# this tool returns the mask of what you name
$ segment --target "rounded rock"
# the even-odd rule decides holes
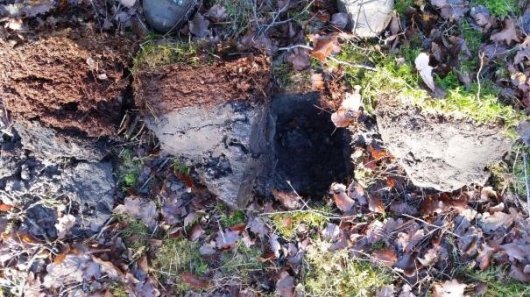
[[[143,5],[144,15],[148,24],[154,29],[162,33],[165,33],[173,29],[177,29],[187,21],[196,9],[198,5],[198,0],[144,0]]]

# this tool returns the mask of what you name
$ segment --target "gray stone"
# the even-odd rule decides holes
[[[229,102],[218,106],[208,107],[200,106],[180,108],[156,118],[145,118],[146,125],[158,136],[163,150],[167,153],[190,160],[197,165],[195,169],[210,191],[232,207],[244,207],[252,195],[253,190],[256,185],[258,176],[264,167],[263,161],[266,151],[266,147],[263,128],[265,106],[243,102]]]
[[[69,196],[72,202],[78,206],[78,214],[77,217],[79,225],[75,227],[78,230],[88,230],[96,233],[111,215],[114,202],[114,196],[116,188],[114,179],[112,173],[112,165],[109,163],[78,163],[75,167],[67,168],[62,175],[62,184],[64,193]]]
[[[364,38],[377,37],[388,25],[391,19],[394,6],[394,0],[338,0],[339,11],[349,13],[353,33],[358,36]]]
[[[144,15],[149,25],[157,31],[165,33],[173,29],[178,29],[188,21],[198,5],[198,0],[145,0],[143,4]]]
[[[33,152],[38,157],[43,159],[56,160],[64,158],[74,158],[78,160],[83,160],[95,162],[100,161],[105,155],[103,148],[103,141],[89,138],[81,138],[64,133],[44,126],[38,121],[19,121],[13,126],[20,136],[22,144],[24,148]]]
[[[502,128],[480,125],[468,119],[457,119],[438,114],[425,113],[403,102],[399,99],[392,99],[382,96],[376,111],[378,127],[385,145],[393,156],[397,158],[403,166],[412,182],[419,187],[431,188],[441,191],[453,191],[471,184],[483,185],[491,174],[485,169],[489,165],[500,160],[510,150],[512,143],[509,137],[503,134]]]

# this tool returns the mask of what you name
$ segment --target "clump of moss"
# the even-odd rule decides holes
[[[481,296],[489,297],[499,297],[497,296],[509,297],[530,296],[530,287],[523,283],[518,282],[506,276],[507,275],[505,266],[494,266],[483,271],[477,270],[473,270],[465,272],[465,276],[475,283],[479,282],[487,285],[487,292]]]
[[[287,239],[292,239],[296,235],[298,227],[303,224],[311,228],[322,228],[328,220],[326,216],[318,211],[308,210],[306,211],[297,211],[290,213],[280,213],[272,215],[271,218],[272,223],[278,233],[282,236]]]
[[[196,43],[178,42],[173,42],[161,43],[154,40],[148,40],[143,44],[135,57],[133,61],[133,72],[140,70],[147,70],[166,65],[181,63],[180,64],[196,65],[201,63],[198,53],[198,46]]]
[[[402,48],[402,55],[390,55],[386,56],[376,52],[372,53],[369,57],[359,57],[359,50],[351,46],[346,45],[338,56],[339,60],[351,63],[363,63],[370,62],[375,65],[376,71],[372,71],[353,67],[345,66],[346,76],[346,82],[352,86],[359,85],[363,88],[361,94],[365,103],[368,107],[368,111],[375,106],[378,96],[384,93],[406,98],[419,107],[430,111],[451,114],[458,117],[469,117],[481,123],[494,123],[503,122],[505,127],[511,128],[518,122],[521,115],[511,107],[503,104],[498,100],[499,90],[492,82],[486,79],[481,80],[480,92],[478,92],[479,85],[475,81],[468,90],[459,82],[455,73],[449,75],[443,78],[438,78],[437,82],[444,88],[447,94],[445,99],[436,99],[432,98],[422,84],[413,62],[420,50],[418,48],[406,47]]]
[[[130,217],[126,215],[116,215],[117,220],[124,226],[120,231],[122,237],[126,246],[131,249],[132,249],[135,255],[140,255],[147,251],[148,245],[148,241],[151,236],[148,227],[144,223],[139,220]]]
[[[393,280],[389,273],[380,268],[369,263],[352,257],[346,250],[332,251],[328,250],[330,244],[323,241],[316,240],[309,248],[306,255],[307,265],[304,280],[306,291],[312,296],[375,296],[376,292],[383,286],[391,284]]]
[[[239,277],[241,284],[249,284],[253,272],[260,271],[264,268],[260,260],[261,252],[258,248],[246,247],[243,243],[239,243],[232,251],[223,252],[221,255],[221,261],[220,270],[226,277]]]
[[[482,5],[486,7],[494,16],[501,17],[505,17],[513,13],[517,9],[518,5],[518,0],[471,0],[471,5]]]
[[[153,261],[153,266],[160,279],[165,282],[170,282],[174,284],[173,288],[175,294],[181,294],[191,289],[185,282],[180,281],[180,275],[186,271],[198,276],[204,276],[207,272],[209,268],[208,264],[202,257],[199,252],[199,247],[197,243],[183,239],[164,239],[162,246],[156,251],[156,257]]]
[[[113,283],[110,287],[110,293],[111,293],[113,297],[128,297],[129,295],[126,289],[123,284],[119,283]]]
[[[244,212],[240,210],[236,210],[229,214],[225,213],[221,214],[220,222],[223,227],[230,227],[236,225],[241,224],[246,222],[246,216]]]
[[[133,151],[129,149],[124,149],[118,156],[120,160],[118,168],[118,173],[117,175],[118,183],[122,188],[123,191],[127,191],[128,189],[136,186],[143,164],[141,160],[135,157]]]

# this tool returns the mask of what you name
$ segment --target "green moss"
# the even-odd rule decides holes
[[[306,255],[306,273],[304,277],[304,281],[305,287],[310,296],[374,296],[379,288],[392,283],[392,278],[390,273],[382,269],[367,262],[355,258],[349,254],[347,250],[341,250],[332,252],[328,251],[329,244],[325,242],[316,240],[309,248]]]
[[[257,271],[262,271],[263,267],[262,263],[259,260],[261,256],[261,252],[258,248],[247,247],[241,242],[231,251],[226,251],[221,254],[221,261],[220,270],[226,277],[233,277],[237,276],[242,284],[248,284],[253,273]]]
[[[191,168],[183,163],[177,159],[174,159],[173,162],[172,167],[174,171],[187,175],[190,175],[191,171]]]
[[[236,210],[230,214],[226,214],[226,213],[221,214],[220,223],[221,223],[223,227],[230,227],[236,225],[241,224],[246,222],[246,216],[244,212],[240,210]]]
[[[127,191],[128,189],[136,186],[143,164],[141,160],[135,157],[133,151],[129,149],[124,149],[118,156],[120,160],[118,168],[117,175],[118,184],[122,189],[123,191]]]
[[[403,48],[401,57],[396,55],[385,56],[374,52],[370,57],[359,57],[358,50],[346,47],[338,57],[339,60],[351,63],[365,63],[369,62],[376,66],[377,71],[372,71],[346,66],[346,82],[352,86],[359,85],[363,88],[361,94],[365,103],[369,110],[375,106],[378,96],[385,93],[406,98],[418,106],[429,111],[445,113],[449,113],[458,117],[470,117],[480,123],[493,123],[502,122],[506,128],[512,127],[519,121],[521,114],[517,112],[511,107],[505,105],[498,101],[499,90],[492,82],[486,79],[481,80],[480,98],[477,98],[478,90],[478,84],[474,82],[467,91],[457,79],[456,73],[452,73],[443,78],[437,78],[437,83],[444,87],[447,94],[445,99],[433,99],[422,85],[421,80],[414,66],[413,61],[419,52],[417,48],[407,47]]]
[[[246,0],[208,0],[205,6],[210,7],[217,4],[225,8],[227,17],[225,21],[221,24],[226,30],[229,37],[236,37],[244,33],[248,28],[254,14],[253,2]]]
[[[530,287],[525,284],[513,280],[506,276],[507,274],[505,267],[497,265],[497,266],[482,271],[476,270],[469,271],[464,275],[475,283],[480,282],[487,285],[487,292],[482,296],[489,297],[509,297],[530,296]]]
[[[119,283],[113,283],[110,288],[110,293],[111,293],[113,297],[128,297],[129,295],[123,284]]]
[[[148,40],[142,44],[140,49],[134,59],[132,71],[133,73],[141,69],[146,70],[153,69],[160,66],[179,63],[181,64],[196,65],[201,62],[198,53],[198,45],[194,43],[180,42],[171,42],[161,43],[155,40]]]
[[[271,220],[277,232],[285,238],[287,239],[291,239],[295,237],[298,228],[301,224],[305,224],[309,227],[320,228],[326,223],[328,219],[325,215],[318,211],[295,211],[290,213],[283,213],[275,214],[271,216]],[[326,213],[326,211],[322,211]]]
[[[477,53],[478,50],[483,42],[484,34],[475,28],[471,26],[467,20],[463,20],[459,25],[460,33],[461,35],[464,39],[469,50],[473,53]]]
[[[162,245],[156,253],[156,257],[153,261],[152,266],[159,277],[164,282],[170,282],[174,284],[173,289],[174,293],[179,295],[190,290],[190,287],[184,282],[180,281],[180,275],[186,271],[198,276],[203,276],[208,272],[209,268],[208,263],[203,259],[199,253],[199,246],[197,243],[183,239],[164,239]]]
[[[500,17],[505,17],[515,12],[518,8],[518,0],[471,0],[471,5],[482,5],[486,7],[492,15]]]
[[[140,255],[144,253],[147,249],[148,245],[148,241],[151,236],[148,227],[142,222],[126,215],[116,215],[116,219],[124,225],[124,228],[120,230],[121,235],[127,248],[132,249],[135,254]]]
[[[395,11],[402,15],[406,12],[407,9],[415,4],[415,1],[413,0],[397,0],[395,3]]]

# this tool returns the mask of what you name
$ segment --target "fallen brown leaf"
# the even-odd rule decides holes
[[[373,257],[379,262],[386,266],[391,267],[397,262],[397,255],[393,248],[383,248],[378,250],[377,250],[372,253]]]
[[[209,281],[203,278],[197,276],[190,272],[184,272],[180,274],[180,280],[187,284],[193,288],[198,289],[205,289],[209,287]]]
[[[312,56],[322,62],[329,56],[340,51],[340,47],[338,43],[338,39],[336,35],[319,36],[317,35],[313,37],[313,45],[314,43],[313,49],[311,53]]]
[[[337,207],[340,210],[344,213],[349,213],[352,209],[355,203],[355,201],[346,194],[346,186],[342,184],[338,183],[333,183],[331,186],[331,190],[333,194],[334,201]]]
[[[273,188],[272,193],[276,200],[278,200],[282,205],[283,206],[288,209],[296,209],[300,207],[301,206],[300,202],[300,198],[296,193],[279,191]]]
[[[504,41],[507,45],[511,45],[512,42],[517,42],[521,39],[517,36],[517,32],[515,27],[515,23],[513,19],[509,18],[504,21],[504,29],[501,31],[494,34],[490,37],[491,41],[496,42],[500,42]]]
[[[295,296],[294,291],[294,277],[290,276],[288,272],[283,271],[280,275],[280,277],[276,283],[276,294],[280,296],[281,297],[293,297]]]

